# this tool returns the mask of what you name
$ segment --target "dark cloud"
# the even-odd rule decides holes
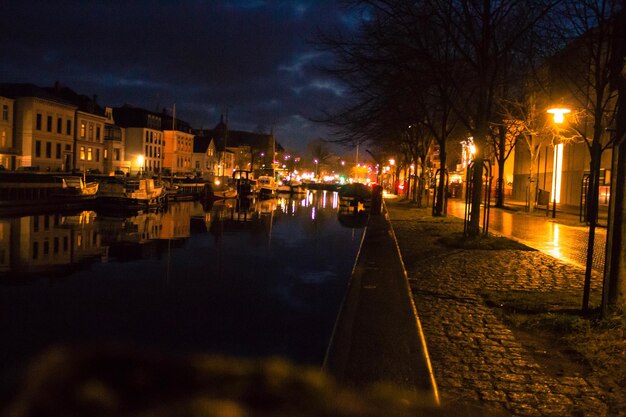
[[[291,147],[303,148],[307,140],[328,135],[325,127],[308,122],[307,117],[314,116],[320,109],[341,105],[342,88],[316,71],[316,67],[329,59],[329,55],[318,52],[309,42],[319,29],[326,30],[336,26],[349,27],[354,18],[349,11],[339,7],[336,1],[264,1],[258,0],[200,1],[22,1],[5,0],[0,5],[0,82],[29,82],[49,86],[57,80],[83,94],[97,94],[100,104],[114,106],[129,103],[150,109],[169,108],[176,102],[177,115],[198,127],[211,127],[217,123],[222,112],[228,111],[231,124],[235,129],[254,129],[260,126],[274,127],[280,141]]]

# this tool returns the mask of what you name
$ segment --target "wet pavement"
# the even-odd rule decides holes
[[[586,264],[588,233],[588,227],[578,221],[578,216],[570,213],[557,212],[557,217],[545,216],[545,211],[538,211],[533,215],[520,210],[514,202],[511,209],[504,209],[490,208],[489,232],[511,238],[554,257],[574,264],[580,267],[584,268]],[[593,270],[601,273],[604,267],[606,232],[606,228],[596,228],[594,248]],[[450,199],[448,206],[448,214],[463,219],[464,215],[465,205],[463,201]],[[577,223],[581,225],[573,225]]]
[[[577,230],[550,222],[542,226],[557,232],[541,237],[540,223],[523,222],[523,215],[510,217],[493,215],[493,224],[502,223],[502,231],[516,233],[524,227],[528,244],[543,245],[545,252],[517,250],[471,250],[446,247],[439,242],[441,236],[463,230],[462,221],[452,216],[434,219],[428,210],[419,210],[406,202],[386,200],[390,221],[402,255],[419,319],[422,325],[435,378],[442,403],[467,413],[459,415],[520,416],[626,416],[626,404],[622,394],[581,362],[537,339],[533,340],[507,325],[484,299],[484,292],[525,292],[529,294],[549,293],[572,297],[581,297],[585,271],[571,262],[564,262],[546,253],[557,248],[563,259],[576,258],[571,252],[584,245],[573,231]],[[592,278],[592,296],[601,292],[601,275],[594,272]]]

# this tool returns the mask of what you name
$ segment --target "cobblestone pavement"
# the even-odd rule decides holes
[[[545,416],[626,416],[626,411],[609,408],[606,389],[600,381],[577,368],[549,369],[540,356],[554,353],[534,351],[497,317],[495,312],[485,304],[480,292],[485,289],[500,291],[553,291],[582,293],[584,270],[536,251],[508,250],[497,251],[452,249],[440,245],[436,240],[444,233],[462,230],[462,220],[453,217],[433,218],[427,210],[419,211],[402,202],[388,200],[386,204],[394,231],[402,254],[420,320],[423,327],[435,376],[443,403],[481,409],[484,415]],[[600,277],[595,275],[591,291],[599,291]]]

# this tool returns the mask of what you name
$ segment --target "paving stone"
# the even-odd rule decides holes
[[[441,227],[462,231],[462,223],[451,218],[433,220],[429,215],[424,217],[417,211],[398,204],[389,206],[390,217],[410,279],[410,286],[425,335],[435,375],[443,401],[465,404],[482,404],[485,410],[507,410],[506,415],[525,416],[608,416],[608,407],[602,400],[602,382],[577,375],[554,376],[549,374],[521,344],[510,329],[500,321],[491,308],[485,305],[481,293],[485,289],[496,291],[566,291],[578,296],[581,292],[585,271],[536,251],[500,251],[449,249],[438,245]],[[594,272],[592,279],[592,290],[600,288],[601,278]]]

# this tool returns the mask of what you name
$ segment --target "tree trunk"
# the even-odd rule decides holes
[[[467,232],[470,237],[477,237],[480,233],[480,220],[482,196],[483,174],[483,160],[482,155],[474,157],[474,167],[472,179],[467,179],[473,182],[473,186],[470,203],[471,204],[470,211],[470,217],[467,228]]]
[[[615,142],[613,153],[611,191],[606,250],[602,311],[606,315],[610,309],[618,308],[626,312],[626,202],[624,201],[626,193],[626,69],[625,61],[626,55],[626,11],[622,10],[616,20],[615,45],[614,58],[615,60],[611,69],[614,80],[614,87],[618,90]]]
[[[500,208],[504,207],[504,170],[506,161],[505,157],[506,153],[506,129],[501,128],[499,129],[498,142],[497,162],[498,166],[498,178],[496,184],[496,197],[495,206]]]
[[[626,142],[622,141],[620,145],[615,147],[613,151],[613,171],[611,185],[611,196],[606,251],[602,309],[604,315],[616,307],[626,311],[626,221],[626,206],[625,202],[626,188]],[[626,118],[626,108],[622,117]]]
[[[446,155],[445,151],[441,145],[440,148],[440,167],[441,171],[440,177],[440,181],[438,185],[437,196],[437,200],[435,201],[435,205],[434,216],[443,216],[444,212],[444,203],[446,200],[445,192],[446,194],[447,190],[445,186],[446,170]]]
[[[534,178],[535,169],[534,169],[537,164],[538,158],[538,152],[531,153],[530,158],[528,185],[528,209],[529,213],[534,212],[535,206],[535,200],[537,192],[537,180],[539,179]],[[538,167],[536,171],[538,172]],[[546,155],[547,158],[547,152]]]
[[[495,206],[500,208],[504,207],[504,172],[505,164],[503,160],[498,160],[498,179],[496,185],[496,199]]]
[[[599,183],[599,179],[601,152],[601,146],[597,141],[593,141],[591,151],[590,174],[590,185],[588,195],[588,208],[587,219],[589,223],[586,264],[586,268],[583,292],[583,297],[582,308],[583,312],[587,312],[589,308],[589,302],[592,270],[595,239],[595,232],[598,215]]]

